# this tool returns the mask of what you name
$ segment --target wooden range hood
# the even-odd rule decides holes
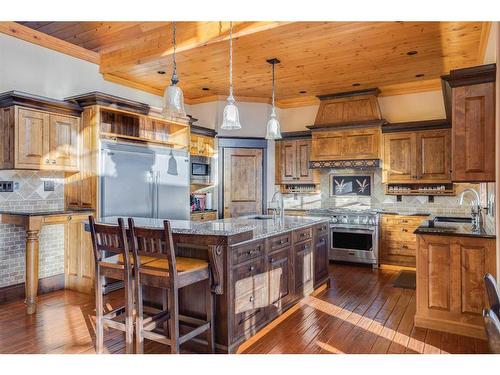
[[[320,104],[314,125],[308,126],[312,133],[312,146],[310,168],[352,168],[356,169],[374,167],[378,167],[380,163],[380,150],[381,126],[387,122],[382,118],[377,98],[380,91],[377,87],[372,89],[362,90],[333,94],[319,96]]]

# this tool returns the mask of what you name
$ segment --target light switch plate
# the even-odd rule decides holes
[[[13,192],[14,185],[13,181],[0,181],[0,192]]]

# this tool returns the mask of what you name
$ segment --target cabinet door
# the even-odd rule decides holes
[[[281,181],[284,182],[291,182],[296,181],[297,177],[296,167],[297,165],[297,150],[295,141],[283,141],[280,143],[281,151],[280,161]]]
[[[92,247],[90,234],[84,230],[84,223],[89,218],[85,215],[70,217],[65,227],[65,288],[90,294],[94,286],[94,257]]]
[[[383,180],[388,183],[393,182],[410,182],[415,179],[416,171],[416,137],[415,133],[396,133],[384,135]]]
[[[295,292],[299,297],[303,296],[307,294],[313,290],[313,256],[312,241],[308,241],[295,246],[295,261],[294,265],[295,275]]]
[[[311,152],[311,140],[296,140],[296,150],[297,154],[296,159],[297,164],[296,169],[296,174],[299,182],[309,183],[313,183],[313,170],[309,168],[309,163]]]
[[[289,305],[293,297],[291,288],[292,284],[291,274],[292,268],[291,255],[292,247],[288,247],[281,250],[268,254],[268,261],[269,293],[269,297],[270,315],[277,315],[285,308]]]
[[[343,135],[341,131],[325,131],[323,132],[313,133],[312,138],[312,146],[311,159],[316,161],[327,160],[338,160],[342,158]]]
[[[18,109],[18,122],[16,130],[17,139],[16,168],[42,169],[49,164],[49,114],[43,112],[24,109]]]
[[[417,177],[420,182],[451,182],[451,130],[446,129],[434,130],[421,132],[417,132]]]
[[[324,279],[328,277],[328,235],[323,236],[315,238],[314,249],[314,285],[316,286],[320,284]]]
[[[359,159],[377,159],[380,157],[379,153],[380,133],[380,129],[370,128],[372,129],[357,129],[343,132],[344,134],[343,142],[342,159],[352,160]]]
[[[58,170],[69,171],[78,171],[79,141],[79,119],[73,117],[54,115],[50,115],[50,133],[49,142],[51,167]]]
[[[495,87],[494,82],[453,88],[452,119],[453,123],[452,158],[452,180],[468,182],[473,181],[495,181]]]

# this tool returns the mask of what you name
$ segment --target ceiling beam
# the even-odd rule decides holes
[[[77,58],[82,59],[95,64],[99,64],[99,54],[81,47],[51,36],[14,22],[0,22],[0,32],[46,48],[71,56]]]
[[[155,62],[160,63],[173,54],[172,39],[172,26],[168,24],[163,27],[159,27],[144,33],[139,37],[117,45],[113,45],[101,51],[100,71],[104,74],[119,70],[125,66]],[[176,53],[180,53],[216,43],[227,41],[229,37],[229,22],[178,22],[177,27],[177,34]],[[233,22],[233,39],[269,30],[286,25],[293,22]]]

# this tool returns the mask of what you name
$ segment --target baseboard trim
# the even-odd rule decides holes
[[[416,271],[416,267],[399,265],[387,264],[380,264],[379,267],[379,269],[388,270],[398,271],[405,270]]]
[[[485,330],[483,326],[449,321],[445,320],[428,317],[420,316],[417,313],[414,318],[414,323],[416,327],[431,329],[450,333],[460,335],[481,339],[486,339],[486,335]]]
[[[0,304],[4,304],[6,303],[25,299],[25,283],[20,283],[18,284],[12,285],[0,288]],[[64,289],[65,283],[65,275],[63,274],[56,275],[40,279],[39,280],[38,291],[38,295],[45,294],[54,291]]]

